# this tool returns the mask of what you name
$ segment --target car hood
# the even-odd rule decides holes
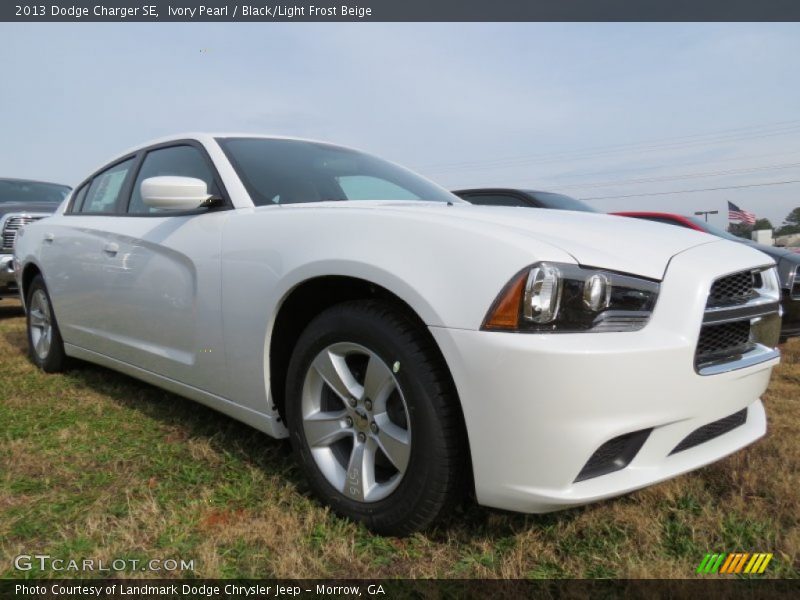
[[[598,213],[531,208],[477,206],[466,203],[445,204],[436,202],[345,201],[284,205],[306,209],[329,207],[354,210],[373,210],[394,215],[438,220],[443,225],[469,224],[487,237],[506,238],[513,236],[545,243],[571,255],[577,263],[655,279],[662,279],[671,257],[690,248],[709,243],[730,243],[705,233],[641,220]]]
[[[13,213],[53,213],[61,203],[35,202],[4,202],[0,204],[0,217],[6,214]]]

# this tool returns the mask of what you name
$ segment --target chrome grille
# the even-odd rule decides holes
[[[18,230],[30,223],[38,220],[44,217],[44,215],[37,216],[29,215],[10,215],[5,220],[2,231],[2,250],[6,252],[12,252]]]
[[[757,287],[756,276],[760,274],[755,274],[751,271],[744,271],[723,277],[715,281],[710,291],[707,306],[715,307],[742,304],[748,301],[756,295],[755,288]]]
[[[695,369],[702,375],[724,372],[728,367],[735,368],[763,356],[767,360],[777,342],[777,337],[780,327],[779,305],[780,291],[775,267],[746,270],[723,276],[714,281],[708,295],[704,316],[695,352]]]
[[[701,330],[696,352],[696,361],[700,364],[719,359],[743,354],[751,347],[750,338],[750,319],[746,320],[720,324],[704,325]]]

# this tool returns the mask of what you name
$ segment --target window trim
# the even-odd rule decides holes
[[[84,186],[90,186],[96,177],[108,170],[131,159],[135,159],[120,190],[113,212],[84,212],[76,211],[74,206],[77,194],[72,195],[69,205],[64,212],[64,216],[105,216],[159,218],[178,216],[188,216],[233,209],[234,207],[217,168],[204,145],[196,139],[177,139],[151,145],[137,150],[106,164],[86,178],[74,189],[79,190]],[[186,211],[173,211],[166,213],[128,213],[132,195],[133,187],[138,176],[145,158],[149,152],[177,146],[190,146],[199,150],[202,157],[211,170],[214,182],[222,198],[222,202],[219,206],[203,207]]]
[[[217,168],[203,144],[196,140],[190,139],[180,139],[152,145],[139,150],[140,157],[135,168],[135,176],[128,190],[126,190],[127,198],[121,209],[121,216],[132,217],[162,218],[176,216],[188,216],[233,209],[234,207]],[[211,172],[213,179],[222,199],[222,203],[216,206],[208,207],[199,207],[195,209],[183,211],[174,211],[158,213],[129,213],[133,188],[146,158],[151,152],[180,146],[188,146],[197,149]]]
[[[66,210],[70,210],[70,207],[74,206],[81,194],[83,194],[80,203],[77,208],[79,210],[85,200],[86,193],[88,193],[88,189],[90,185],[89,180],[76,188],[70,199],[70,203]]]
[[[74,205],[78,194],[74,194],[70,200],[70,204],[64,214],[66,216],[112,216],[118,214],[120,198],[124,196],[128,191],[130,177],[132,172],[137,168],[138,162],[138,152],[122,157],[110,163],[99,169],[75,187],[78,191],[87,185],[87,195],[92,184],[97,177],[116,166],[133,159],[131,167],[127,172],[116,201],[113,212],[106,211],[102,212],[83,212],[80,210],[85,202],[85,197],[77,212]]]

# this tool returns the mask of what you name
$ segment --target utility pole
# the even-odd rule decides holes
[[[719,210],[714,210],[710,211],[695,211],[695,213],[694,214],[699,216],[704,214],[705,222],[708,222],[708,215],[711,214],[718,214]]]

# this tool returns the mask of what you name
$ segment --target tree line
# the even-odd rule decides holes
[[[793,209],[784,220],[781,226],[775,228],[769,220],[765,218],[757,219],[753,225],[742,223],[733,223],[729,224],[728,231],[733,234],[745,238],[750,239],[752,230],[774,229],[774,236],[788,235],[789,234],[800,233],[800,206]]]

